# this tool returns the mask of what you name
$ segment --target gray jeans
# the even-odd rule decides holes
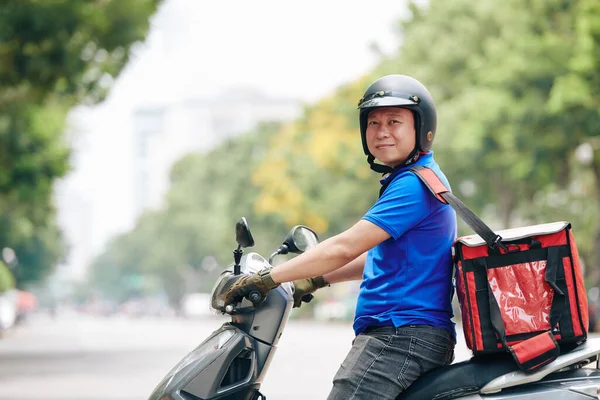
[[[333,379],[333,388],[326,400],[347,400],[388,399],[393,400],[420,376],[431,369],[449,364],[453,361],[455,343],[451,335],[446,329],[423,325],[396,327],[376,327],[370,328],[356,337],[352,343],[352,348]]]

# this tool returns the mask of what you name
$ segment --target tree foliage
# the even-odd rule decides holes
[[[323,181],[303,202],[294,205],[296,210],[305,209],[338,228],[351,224],[368,205],[357,203],[357,199],[374,200],[375,191],[368,192],[368,166],[363,161],[358,137],[357,114],[354,102],[374,79],[386,74],[399,73],[413,76],[425,83],[436,99],[439,117],[435,148],[436,158],[448,175],[457,193],[496,229],[519,225],[565,219],[573,222],[587,265],[598,263],[594,255],[600,250],[600,238],[593,245],[591,238],[598,233],[598,192],[600,185],[596,156],[590,169],[576,160],[575,151],[582,143],[593,142],[599,122],[599,74],[600,16],[597,3],[592,0],[565,1],[559,0],[524,2],[513,0],[453,1],[431,0],[427,7],[411,6],[412,16],[399,22],[397,28],[403,40],[397,52],[385,59],[367,76],[344,87],[306,112],[304,129],[295,129],[299,143],[274,139],[269,151],[274,158],[283,154],[288,166],[301,159],[313,167],[302,177],[293,181],[299,193],[308,193],[311,188],[306,182]],[[324,177],[333,172],[355,184],[335,205],[319,209],[326,202],[323,198],[339,194]],[[285,187],[263,185],[263,198],[273,197]],[[360,164],[335,164],[345,148],[349,149],[348,158]],[[285,208],[272,207],[269,211],[283,213]],[[289,130],[280,132],[280,138],[290,134]],[[350,212],[340,217],[339,210]],[[338,233],[339,229],[332,229],[328,234]],[[322,111],[330,118],[319,117]],[[356,146],[347,147],[353,139]],[[461,223],[462,232],[469,230]]]
[[[5,263],[0,261],[0,294],[12,288],[14,288],[15,284],[15,280],[14,276],[8,267]]]
[[[125,66],[133,45],[144,38],[149,28],[149,18],[155,11],[160,0],[124,0],[94,1],[62,0],[52,1],[30,0],[7,0],[0,7],[0,247],[8,246],[16,249],[19,260],[16,276],[20,283],[45,277],[64,253],[64,246],[55,222],[55,207],[52,199],[54,179],[65,175],[69,168],[69,146],[64,137],[67,113],[74,106],[81,103],[93,104],[104,98],[112,82]]]
[[[414,76],[428,87],[436,100],[439,116],[434,156],[447,174],[455,192],[495,229],[560,220],[571,221],[589,273],[598,262],[595,255],[600,251],[599,219],[600,159],[592,150],[591,161],[583,162],[577,155],[583,144],[594,149],[600,146],[596,131],[600,121],[600,7],[596,0],[506,0],[456,1],[430,0],[426,7],[411,4],[411,17],[397,22],[397,29],[402,42],[395,53],[384,58],[374,70],[354,82],[349,82],[315,104],[306,107],[301,117],[259,141],[267,146],[258,150],[261,156],[244,168],[232,169],[230,161],[240,154],[250,154],[244,144],[230,143],[206,155],[187,158],[175,168],[168,206],[163,211],[169,239],[176,241],[181,259],[193,263],[204,255],[226,252],[223,243],[231,243],[230,230],[236,217],[253,209],[251,228],[267,230],[301,223],[314,227],[322,237],[335,234],[355,223],[377,198],[378,178],[369,168],[360,143],[356,103],[370,83],[382,75],[398,73]],[[244,196],[232,182],[243,178],[252,195]],[[239,142],[247,144],[262,134],[260,130]],[[465,234],[471,230],[461,223],[461,232]],[[142,223],[131,235],[141,234]],[[153,243],[160,240],[158,236],[147,240]]]
[[[583,99],[585,95],[576,91],[584,87],[593,92],[597,91],[598,72],[588,69],[587,83],[566,88],[561,82],[571,75],[577,60],[592,55],[599,44],[598,37],[582,32],[581,25],[588,26],[600,22],[600,15],[588,12],[591,2],[558,0],[526,2],[485,0],[477,3],[432,1],[428,10],[413,9],[419,17],[405,25],[405,45],[391,64],[411,66],[406,69],[432,86],[440,115],[440,129],[436,145],[440,161],[460,192],[463,181],[472,181],[477,191],[468,201],[499,228],[564,219],[572,221],[585,251],[583,255],[590,266],[596,263],[590,240],[598,229],[588,222],[598,215],[597,207],[589,207],[585,200],[597,199],[593,181],[587,175],[593,172],[574,159],[575,149],[595,135],[598,124],[598,103],[593,107],[568,107],[561,99]],[[424,44],[435,38],[444,38],[436,42],[435,51],[426,51]],[[426,26],[439,27],[434,31],[427,31]],[[391,71],[389,62],[383,71]]]

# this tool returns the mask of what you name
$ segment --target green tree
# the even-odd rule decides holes
[[[12,288],[14,288],[15,284],[15,280],[14,276],[10,270],[4,262],[0,262],[0,295],[3,292]]]
[[[573,206],[582,204],[581,199],[598,199],[597,193],[588,189],[595,182],[587,177],[588,171],[573,161],[575,150],[582,142],[592,142],[598,125],[598,28],[600,19],[596,2],[590,0],[566,1],[558,0],[523,2],[516,0],[451,1],[431,0],[426,7],[411,5],[412,15],[397,25],[402,42],[396,53],[381,62],[374,71],[358,81],[340,88],[335,94],[321,101],[290,128],[283,129],[274,140],[264,164],[267,169],[274,157],[280,157],[282,168],[257,174],[266,176],[287,171],[296,192],[307,194],[301,202],[286,202],[289,182],[261,186],[264,199],[279,199],[288,208],[260,206],[264,212],[293,214],[302,210],[304,218],[312,212],[337,228],[347,226],[359,214],[357,206],[366,211],[363,199],[374,200],[375,192],[368,194],[368,176],[356,172],[366,168],[358,141],[357,112],[353,105],[369,83],[384,74],[401,73],[414,76],[430,87],[438,107],[439,121],[435,147],[436,158],[448,175],[457,193],[495,229],[518,225],[564,219],[572,220],[586,260],[589,265],[596,263],[594,254],[600,250],[600,235],[595,250],[588,238],[598,231],[597,225],[588,223],[599,215],[596,201],[581,214]],[[326,178],[333,173],[354,184],[354,188],[340,190]],[[349,160],[360,160],[360,165],[335,163],[342,153]],[[302,177],[292,176],[293,164],[303,162]],[[355,140],[357,147],[346,146],[347,140]],[[327,196],[334,196],[337,202],[327,203]],[[336,210],[355,210],[342,215]],[[461,223],[461,232],[471,231]]]
[[[521,202],[529,201],[539,189],[550,183],[558,182],[563,185],[568,182],[568,163],[555,162],[556,158],[565,159],[573,149],[565,139],[564,120],[549,113],[546,106],[553,83],[566,69],[564,60],[569,57],[573,32],[573,10],[561,1],[529,2],[487,0],[475,3],[465,1],[452,2],[432,1],[428,9],[413,8],[414,18],[403,25],[405,41],[398,55],[383,65],[381,73],[400,69],[428,83],[437,101],[440,121],[436,146],[438,158],[455,182],[471,180],[477,189],[477,196],[471,200],[478,209],[490,204],[495,204],[496,225],[500,227],[512,225],[519,216],[517,211]],[[432,49],[425,44],[436,42]]]
[[[571,204],[581,204],[577,198],[597,197],[587,189],[590,183],[580,165],[573,162],[574,151],[587,137],[595,135],[594,129],[598,124],[597,102],[594,110],[560,109],[557,92],[573,67],[574,59],[581,58],[582,48],[573,44],[582,42],[582,35],[588,39],[586,48],[590,56],[593,34],[582,32],[581,26],[594,26],[600,19],[585,6],[586,1],[539,1],[529,2],[488,0],[475,3],[464,1],[451,2],[431,1],[428,9],[413,8],[415,18],[404,24],[405,42],[396,58],[385,65],[384,70],[388,71],[396,65],[430,83],[438,102],[440,125],[436,148],[440,149],[438,159],[449,173],[459,192],[465,180],[475,184],[476,192],[467,202],[499,228],[523,224],[565,219],[572,220],[581,242],[587,242],[590,232],[589,215],[599,215],[596,206],[586,214],[572,210]],[[585,261],[593,265],[592,247],[587,243],[582,243]],[[549,199],[565,199],[560,203],[547,207]],[[593,88],[594,82],[589,81],[579,87]],[[426,44],[435,42],[434,51],[428,50]],[[572,95],[577,86],[569,86],[567,93]]]
[[[74,106],[81,103],[93,104],[102,100],[127,62],[134,44],[144,39],[149,27],[149,18],[155,11],[161,0],[123,0],[93,1],[63,0],[51,1],[29,0],[7,0],[0,7],[0,244],[14,248],[18,252],[19,262],[17,277],[19,284],[45,277],[65,251],[55,220],[55,209],[52,199],[54,179],[65,175],[69,168],[69,148],[63,136],[67,113]]]
[[[550,94],[548,105],[550,112],[565,119],[565,125],[568,129],[566,140],[572,146],[577,146],[581,149],[587,149],[591,152],[589,160],[581,160],[573,169],[573,176],[578,183],[586,182],[586,172],[591,171],[592,179],[584,186],[588,188],[586,205],[594,206],[579,209],[579,215],[594,227],[588,230],[590,236],[595,235],[592,244],[584,243],[589,269],[593,275],[591,279],[594,285],[600,285],[600,258],[598,254],[600,247],[600,213],[598,209],[598,201],[600,197],[600,161],[598,131],[600,124],[600,3],[592,0],[579,0],[574,5],[575,15],[573,48],[569,58],[565,60],[566,71],[557,78]]]
[[[260,216],[253,210],[260,193],[252,181],[252,173],[263,158],[266,143],[278,128],[278,125],[266,124],[238,139],[228,140],[206,154],[191,154],[181,159],[171,170],[171,186],[163,209],[143,214],[132,231],[111,241],[106,250],[92,265],[91,284],[107,295],[120,300],[138,294],[127,287],[127,277],[138,274],[148,278],[159,280],[172,305],[177,307],[181,298],[187,291],[209,291],[222,268],[233,261],[232,251],[236,248],[234,224],[243,216],[247,218],[257,246],[247,251],[256,251],[267,256],[276,249],[285,236],[287,227],[279,216]]]
[[[354,82],[347,83],[313,105],[306,107],[301,117],[291,123],[228,143],[207,154],[187,157],[174,168],[167,206],[160,214],[161,237],[149,235],[138,243],[146,243],[150,261],[137,264],[153,272],[174,267],[166,263],[161,245],[171,250],[181,265],[197,266],[205,255],[217,255],[221,264],[230,260],[233,224],[242,215],[248,216],[261,254],[270,252],[262,243],[270,243],[292,225],[302,223],[316,228],[321,237],[337,233],[354,223],[377,198],[378,178],[368,167],[360,144],[356,103],[369,83],[384,74],[401,73],[414,76],[428,86],[437,102],[439,121],[434,153],[453,185],[454,191],[495,229],[562,219],[571,221],[586,264],[594,266],[600,246],[598,200],[600,163],[595,153],[588,167],[576,160],[575,151],[584,143],[595,149],[599,144],[595,138],[599,115],[600,14],[596,0],[535,0],[527,2],[516,0],[447,1],[431,0],[426,7],[411,5],[412,15],[397,26],[402,43],[394,54],[385,58],[374,70]],[[132,234],[142,236],[143,221]],[[472,231],[461,223],[462,234]]]

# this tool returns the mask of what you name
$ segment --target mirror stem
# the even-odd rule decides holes
[[[241,268],[240,264],[241,258],[243,254],[243,250],[241,250],[241,246],[239,244],[237,249],[233,251],[235,264],[234,265],[234,275],[240,275],[241,273]]]
[[[275,256],[282,254],[284,254],[284,255],[289,253],[289,249],[287,245],[286,244],[282,244],[278,249],[277,251],[276,251],[270,256],[269,261],[268,261],[271,266],[273,266],[273,260]]]
[[[272,266],[273,266],[273,261],[274,257],[278,255],[279,253],[280,255],[279,250],[278,250],[271,254],[271,257],[270,255],[269,259],[268,263]]]

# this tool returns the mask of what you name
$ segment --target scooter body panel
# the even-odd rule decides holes
[[[235,399],[246,399],[244,392],[254,393],[260,388],[261,380],[260,372],[269,364],[274,352],[274,347],[257,340],[230,323],[226,323],[179,362],[162,380],[150,396],[149,400],[169,399],[178,400],[200,400],[226,399],[235,393]]]

